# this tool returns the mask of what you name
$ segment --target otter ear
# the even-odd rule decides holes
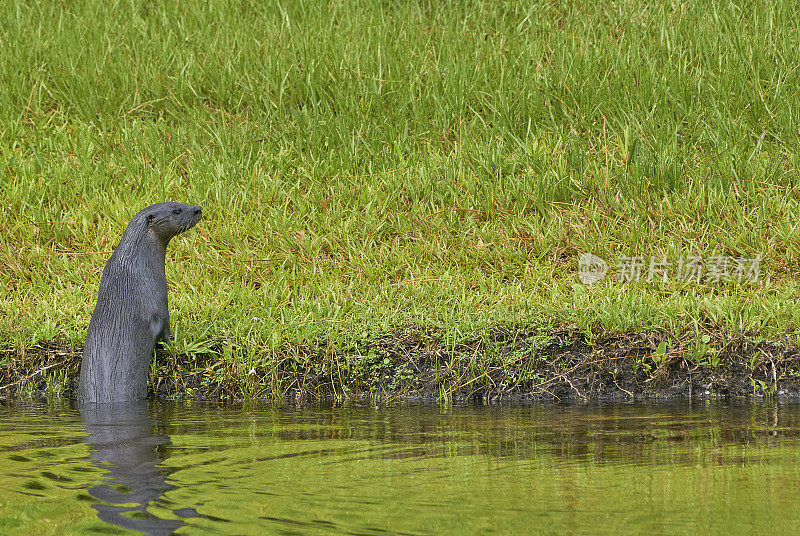
[[[149,225],[155,218],[155,214],[151,213],[146,216],[146,220],[148,223]]]

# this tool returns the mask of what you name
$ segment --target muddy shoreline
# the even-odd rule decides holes
[[[187,356],[159,352],[149,391],[151,397],[206,400],[366,400],[385,403],[400,400],[497,403],[502,402],[668,400],[703,398],[756,398],[800,399],[800,350],[796,344],[766,341],[756,336],[730,336],[717,327],[707,326],[700,333],[677,335],[664,332],[581,332],[566,324],[547,331],[530,327],[499,328],[482,337],[453,344],[444,343],[440,332],[434,329],[396,331],[371,340],[355,342],[347,349],[334,349],[322,344],[287,347],[260,366],[222,359],[223,351]],[[0,371],[0,399],[21,396],[72,396],[76,385],[82,347],[53,341],[23,351],[7,350],[0,352],[4,366]]]

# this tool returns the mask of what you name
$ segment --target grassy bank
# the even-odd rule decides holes
[[[205,378],[224,368],[243,385],[249,371],[276,370],[293,348],[325,348],[327,352],[296,352],[296,368],[313,370],[325,355],[363,356],[358,346],[393,333],[435,331],[443,348],[492,336],[499,328],[523,326],[544,336],[565,322],[590,339],[603,332],[655,332],[702,343],[710,325],[727,336],[797,345],[800,254],[798,154],[800,72],[797,68],[799,6],[792,2],[548,2],[233,2],[132,2],[12,2],[0,12],[0,339],[7,376],[40,344],[54,341],[66,348],[82,343],[104,263],[133,213],[150,203],[169,199],[201,204],[207,216],[196,229],[173,242],[167,266],[175,341],[171,356]],[[605,281],[586,287],[576,277],[577,256],[590,250],[612,263],[623,256],[764,257],[758,283]],[[286,388],[280,376],[261,390],[269,396]],[[461,381],[470,381],[468,361],[459,362]]]

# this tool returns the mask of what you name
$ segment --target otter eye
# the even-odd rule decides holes
[[[175,215],[179,215],[181,213],[181,209],[177,208],[176,208],[171,212]]]

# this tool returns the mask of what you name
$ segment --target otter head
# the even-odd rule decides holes
[[[198,223],[202,217],[202,208],[183,203],[166,202],[153,205],[143,210],[144,219],[148,229],[166,245],[171,238],[189,229]]]

